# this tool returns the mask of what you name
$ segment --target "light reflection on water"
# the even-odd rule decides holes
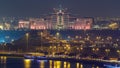
[[[50,63],[49,68],[53,68],[53,61],[51,60],[49,60],[49,65]]]
[[[76,63],[76,68],[83,68],[83,64],[79,63]]]
[[[33,60],[29,59],[17,58],[12,58],[12,62],[11,60],[8,60],[10,59],[4,56],[1,56],[0,59],[0,68],[14,68],[12,67],[21,68],[105,68],[101,66],[101,67],[94,64],[85,64],[77,62],[70,62],[64,61],[50,60]],[[16,66],[12,66],[15,65],[16,64]],[[18,60],[19,59],[21,60]]]
[[[7,57],[5,56],[0,56],[0,64],[3,64],[1,65],[0,66],[0,68],[6,68],[6,61]]]
[[[64,68],[67,68],[67,62],[64,62]]]
[[[5,56],[0,56],[0,63],[6,63],[6,61],[7,57]]]
[[[31,60],[29,59],[25,59],[24,62],[24,68],[31,68]]]
[[[74,67],[74,68],[100,68],[99,66],[95,66],[95,65],[84,65],[78,62],[77,63],[70,63],[70,62],[66,62],[66,61],[56,61],[56,60],[48,60],[48,61],[45,60],[45,61],[44,60],[41,60],[38,62],[39,63],[39,67],[38,68],[73,68]],[[32,60],[28,60],[28,59],[27,60],[24,60],[24,66],[25,66],[25,68],[31,68],[32,63],[31,62],[37,62]],[[48,65],[46,65],[48,63]],[[71,66],[72,66],[72,67]],[[102,68],[102,67],[101,68]]]
[[[61,68],[61,61],[54,61],[54,68]]]
[[[45,63],[42,59],[42,61],[40,61],[40,68],[44,68],[45,67]]]

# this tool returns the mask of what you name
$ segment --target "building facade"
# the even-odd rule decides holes
[[[37,18],[39,19],[32,19],[28,20],[30,21],[30,29],[35,30],[47,29],[47,26],[44,20],[45,19],[39,18],[41,19]]]
[[[50,17],[48,18],[32,18],[27,21],[19,21],[19,28],[25,28],[34,30],[38,30],[51,29],[49,30],[54,29],[60,30],[67,29],[82,30],[86,30],[91,29],[91,26],[93,22],[93,18],[78,18],[70,16],[70,15],[71,14],[67,13],[67,9],[63,9],[60,5],[60,8],[56,9],[55,7],[54,9],[54,13],[53,13],[47,17]],[[75,19],[72,19],[73,18]]]
[[[30,22],[28,21],[20,20],[18,23],[18,28],[22,29],[21,28],[29,29]]]
[[[93,19],[91,18],[80,18],[76,19],[76,20],[73,25],[72,28],[72,29],[79,30],[87,30],[91,29],[93,21]]]

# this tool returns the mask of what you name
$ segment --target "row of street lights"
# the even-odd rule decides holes
[[[97,52],[101,50],[98,48],[92,48],[92,50],[91,48],[92,52],[97,54],[99,53]],[[109,56],[109,54],[111,51],[111,49],[105,49],[104,51],[106,54],[106,56]],[[75,48],[80,52],[80,51],[83,52],[81,51],[85,49],[81,47],[79,48],[80,47]],[[118,53],[118,57],[120,57],[120,50],[118,49],[115,51]]]
[[[29,33],[26,33],[26,40],[27,44],[26,48],[27,52],[29,49]],[[99,51],[99,48],[92,48],[92,51],[95,53]],[[105,49],[106,54],[108,57],[110,50],[110,49]],[[82,51],[84,49],[82,48],[78,48],[77,46],[77,50]],[[115,51],[119,54],[119,58],[120,56],[120,50]],[[42,37],[43,33],[41,31],[40,36],[41,34],[41,39],[42,41]],[[66,47],[68,46],[64,47],[65,48],[71,49],[71,47]],[[55,34],[58,36],[59,36],[59,33]],[[100,37],[97,37],[97,39],[100,39]],[[112,39],[110,36],[108,39]],[[42,47],[42,42],[41,44],[41,49]],[[70,38],[70,36],[67,37]],[[75,37],[78,38],[78,36]]]

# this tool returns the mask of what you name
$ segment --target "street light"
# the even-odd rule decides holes
[[[117,52],[120,58],[120,50],[117,50]]]
[[[101,38],[101,36],[97,36],[96,39],[96,40],[100,40]]]
[[[28,51],[29,46],[28,42],[29,44],[29,33],[26,33],[26,41],[27,45],[26,50]]]
[[[76,39],[80,38],[78,37],[80,36],[75,36]]]
[[[107,57],[110,51],[110,49],[105,49],[106,54],[107,52]]]
[[[42,51],[42,42],[43,32],[40,32],[41,38],[40,36],[40,41],[41,49]]]
[[[57,39],[60,39],[60,33],[58,31],[56,34]]]
[[[69,41],[71,40],[71,36],[69,36],[67,37]]]
[[[92,51],[95,53],[99,51],[99,48],[92,48]]]

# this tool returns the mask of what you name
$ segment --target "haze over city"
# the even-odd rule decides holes
[[[111,0],[0,0],[0,17],[7,17],[5,16],[12,17],[10,16],[15,17],[40,17],[45,15],[43,14],[47,14],[52,13],[53,9],[54,8],[58,8],[60,4],[64,7],[62,8],[67,8],[68,10],[71,14],[75,14],[79,16],[85,16],[94,17],[99,16],[106,17],[110,16],[111,17],[118,17],[120,16],[119,11],[120,13],[119,5],[120,7],[120,1],[118,0],[113,0],[115,1]]]

